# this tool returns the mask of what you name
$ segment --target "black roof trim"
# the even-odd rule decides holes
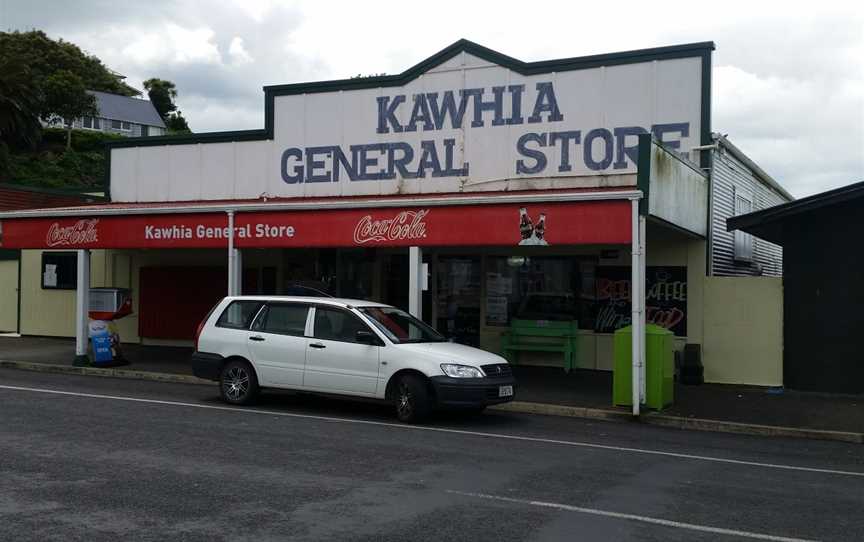
[[[789,217],[800,215],[821,208],[846,202],[855,199],[864,198],[864,182],[859,182],[817,194],[801,199],[762,210],[734,217],[727,218],[727,231],[742,230],[747,231],[774,222],[781,221]]]
[[[175,145],[206,143],[219,143],[241,141],[255,141],[271,139],[271,135],[265,130],[252,130],[213,132],[194,134],[182,134],[128,138],[104,142],[105,147],[109,149],[116,148]]]
[[[372,77],[265,86],[265,128],[258,130],[234,131],[129,138],[105,143],[107,150],[117,148],[267,140],[273,138],[274,128],[274,105],[276,96],[398,86],[404,85],[431,69],[464,52],[524,75],[530,75],[636,63],[657,60],[696,57],[702,58],[704,68],[710,77],[710,53],[716,48],[712,41],[651,48],[612,53],[534,62],[524,62],[465,39],[460,40],[399,74]],[[706,93],[710,91],[710,82],[703,81],[702,120],[702,144],[706,144],[710,138],[710,100]]]
[[[433,69],[463,52],[468,53],[494,64],[500,65],[523,75],[532,75],[562,71],[568,71],[657,60],[692,57],[700,57],[715,49],[714,42],[703,42],[621,52],[534,62],[524,62],[465,39],[461,39],[430,57],[399,74],[372,77],[280,85],[264,86],[265,92],[276,96],[384,87],[403,86],[429,70]]]

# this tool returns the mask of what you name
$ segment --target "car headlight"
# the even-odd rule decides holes
[[[441,369],[447,376],[455,378],[481,378],[485,377],[484,372],[478,368],[470,366],[457,364],[440,364]]]

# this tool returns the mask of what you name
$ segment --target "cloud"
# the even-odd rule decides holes
[[[243,39],[238,36],[233,38],[229,47],[229,54],[235,64],[246,64],[254,61],[250,54],[245,50]]]
[[[494,3],[437,0],[432,5],[389,0],[367,3],[314,0],[234,0],[216,3],[208,0],[151,0],[133,3],[114,0],[77,0],[71,3],[48,0],[0,0],[0,28],[39,28],[77,44],[123,74],[134,87],[149,77],[167,78],[178,84],[178,104],[195,132],[263,127],[263,85],[343,78],[362,73],[398,73],[463,37],[524,60],[543,60],[699,41],[715,40],[713,130],[728,133],[732,141],[797,196],[864,179],[864,32],[864,13],[857,3],[827,0],[803,5],[787,4],[779,11],[773,3],[748,0],[727,0],[722,7],[679,0],[669,0],[661,6],[642,2],[623,2],[612,11],[608,3],[547,2],[541,10],[525,10],[524,2],[504,0]]]
[[[215,33],[212,29],[206,27],[191,29],[184,28],[174,23],[166,23],[158,30],[139,35],[121,50],[121,54],[133,62],[140,64],[175,63],[183,64],[188,63],[219,64],[223,61],[217,45],[213,41]],[[239,47],[242,49],[242,39]],[[123,29],[127,31],[132,29]]]

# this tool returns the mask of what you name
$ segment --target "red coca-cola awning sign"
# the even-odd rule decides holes
[[[239,212],[235,215],[234,240],[237,248],[342,247],[373,246],[468,246],[626,244],[630,242],[630,203],[625,199],[580,202],[527,204],[523,206],[510,204],[310,211],[261,211]],[[60,249],[107,248],[217,248],[226,246],[229,233],[226,213],[203,213],[121,215],[53,218],[13,218],[0,221],[0,248]]]

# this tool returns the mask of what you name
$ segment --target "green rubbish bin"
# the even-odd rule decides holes
[[[646,394],[645,403],[647,407],[659,410],[673,403],[674,375],[673,333],[657,325],[646,324]],[[615,331],[614,337],[613,405],[631,406],[632,400],[632,326],[628,326]]]

